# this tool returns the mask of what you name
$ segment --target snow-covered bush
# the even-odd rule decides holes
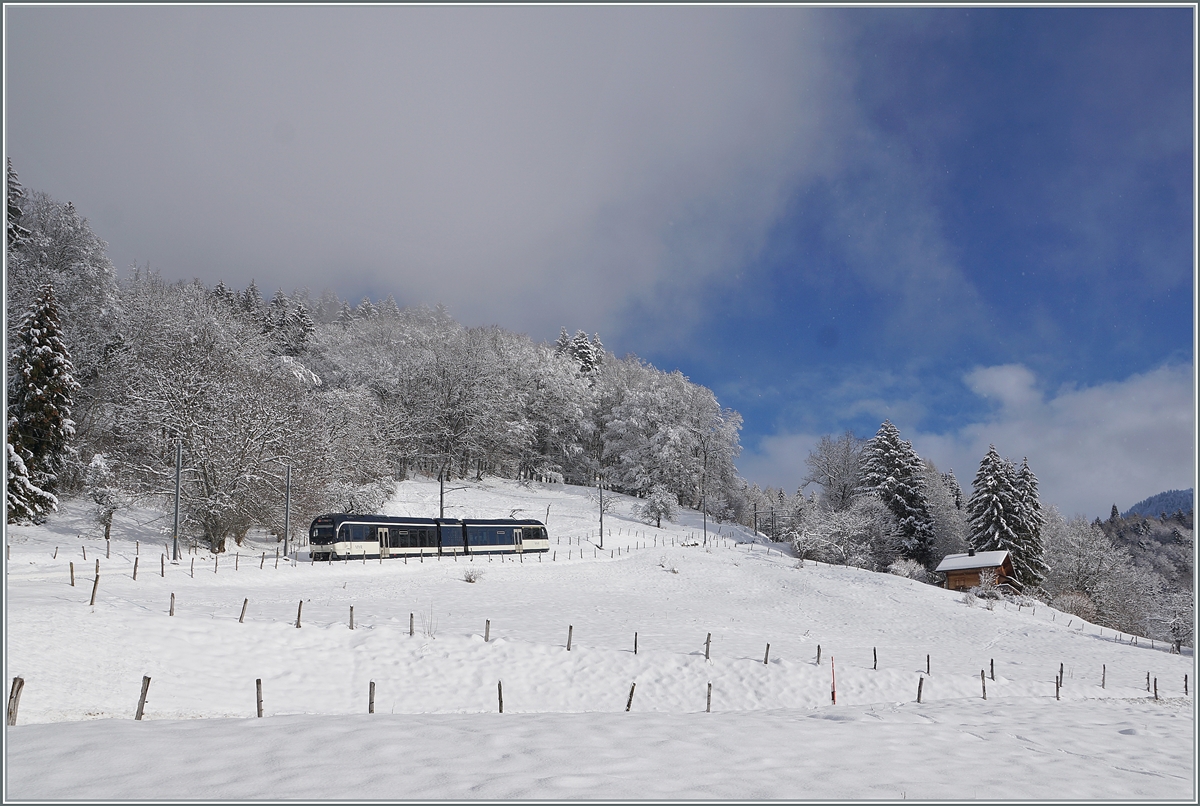
[[[930,582],[932,577],[929,571],[920,563],[915,560],[909,559],[901,559],[892,563],[888,568],[888,572],[892,574],[922,582]]]
[[[1051,602],[1051,606],[1062,612],[1069,613],[1089,622],[1095,622],[1097,614],[1095,605],[1087,595],[1076,591],[1069,591],[1058,595]]]

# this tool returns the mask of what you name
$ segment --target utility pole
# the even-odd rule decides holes
[[[444,518],[444,479],[445,465],[439,470],[439,519]]]
[[[285,513],[284,536],[285,540],[284,555],[289,557],[290,513],[290,498],[291,472],[290,463],[287,465],[286,476]]]
[[[758,533],[757,520],[757,503],[754,504],[753,523],[753,527],[755,535],[759,534]]]
[[[600,521],[600,539],[599,548],[603,550],[603,516],[604,512],[603,489],[603,478],[602,474],[598,474]]]
[[[180,438],[177,442],[175,477],[174,520],[173,531],[173,539],[172,558],[173,562],[179,562],[179,548],[178,544],[179,526],[180,494],[181,465],[182,453],[182,443]]]

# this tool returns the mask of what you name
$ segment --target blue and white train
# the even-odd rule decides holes
[[[314,561],[430,556],[544,552],[550,550],[546,526],[538,520],[435,519],[346,514],[326,514],[315,518],[310,527],[309,539],[311,556]]]

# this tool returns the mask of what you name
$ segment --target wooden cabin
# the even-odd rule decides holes
[[[997,575],[997,584],[1018,586],[1013,578],[1014,572],[1010,552],[1002,550],[977,552],[972,548],[968,553],[947,555],[935,570],[946,575],[945,587],[951,590],[962,591],[980,585],[980,572],[993,569]]]

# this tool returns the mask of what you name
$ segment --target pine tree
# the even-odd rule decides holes
[[[970,528],[969,542],[978,551],[1008,550],[1012,556],[1015,569],[1020,560],[1020,538],[1018,534],[1020,528],[1021,510],[1020,495],[1016,487],[1015,471],[1009,462],[1001,458],[992,444],[981,463],[973,484],[973,492],[967,504],[968,521]]]
[[[70,416],[73,400],[81,387],[73,375],[73,366],[61,332],[57,307],[52,286],[46,284],[15,334],[16,345],[12,353],[8,413],[11,422],[9,440],[21,460],[25,463],[31,483],[52,495],[57,478],[70,454],[75,425]]]
[[[555,343],[555,353],[559,355],[570,350],[571,342],[571,338],[564,327],[560,328],[560,333]]]
[[[1014,557],[1014,572],[1023,589],[1031,589],[1040,586],[1045,580],[1048,570],[1043,558],[1045,552],[1042,531],[1045,524],[1045,517],[1042,512],[1038,492],[1038,480],[1031,470],[1026,457],[1016,474],[1015,485],[1018,500],[1019,512],[1017,534],[1020,543]]]
[[[38,523],[43,522],[47,513],[57,508],[57,500],[54,495],[41,489],[30,480],[27,465],[15,448],[13,442],[13,434],[14,418],[9,418],[6,443],[7,465],[6,508],[7,523]]]
[[[21,203],[24,198],[24,190],[12,165],[11,157],[7,159],[7,212],[6,225],[7,245],[10,250],[18,243],[31,235],[29,230],[23,227],[18,223],[23,214]]]
[[[255,317],[261,316],[261,311],[263,304],[263,299],[253,278],[241,296],[241,306],[243,311]]]
[[[896,518],[901,545],[905,556],[928,567],[932,561],[933,530],[924,488],[922,461],[909,442],[901,439],[898,429],[886,419],[873,438],[869,440],[863,450],[861,493],[875,492]]]
[[[963,504],[963,493],[952,468],[948,472],[942,475],[943,480],[953,499],[956,509],[962,510]]]

